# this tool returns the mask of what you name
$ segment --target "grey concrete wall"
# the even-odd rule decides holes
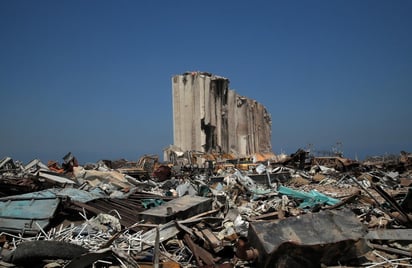
[[[233,90],[229,89],[229,79],[203,72],[194,72],[177,75],[172,78],[173,90],[173,121],[174,145],[184,151],[189,151],[234,153],[241,157],[248,156],[257,152],[271,152],[271,118],[265,107],[256,101],[239,95]]]

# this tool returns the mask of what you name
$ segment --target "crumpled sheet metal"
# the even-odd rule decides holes
[[[0,170],[3,170],[16,169],[17,167],[12,158],[10,157],[4,157],[4,158],[0,160]]]
[[[356,241],[360,240],[367,232],[366,228],[349,209],[340,211],[326,211],[289,218],[279,221],[263,221],[250,223],[248,237],[251,246],[259,250],[259,267],[317,267],[320,263],[329,264],[335,262],[352,248]]]
[[[87,170],[82,167],[74,167],[73,171],[74,175],[77,180],[85,180],[94,187],[95,187],[103,183],[107,184],[111,184],[118,188],[130,188],[134,185],[127,180],[126,175],[114,170],[107,170],[103,171],[99,170]]]

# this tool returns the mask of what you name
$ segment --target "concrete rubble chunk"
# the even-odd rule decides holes
[[[317,267],[322,263],[328,265],[336,264],[338,260],[346,254],[352,246],[367,233],[365,226],[358,220],[353,212],[345,210],[343,211],[323,211],[318,213],[308,214],[297,217],[293,217],[279,221],[268,221],[254,222],[250,224],[248,239],[251,245],[259,251],[259,267],[275,267],[281,263],[288,263],[286,267]],[[289,256],[291,260],[286,260],[286,256]]]

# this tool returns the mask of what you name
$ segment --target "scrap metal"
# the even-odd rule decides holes
[[[72,166],[72,171],[58,169],[59,164],[45,165],[36,159],[25,165],[6,157],[0,170],[0,192],[4,197],[0,199],[0,242],[4,265],[13,265],[6,256],[27,241],[59,241],[80,246],[88,250],[85,254],[65,260],[54,260],[57,265],[69,267],[105,266],[111,267],[245,267],[312,267],[341,265],[354,266],[386,267],[411,265],[410,249],[412,240],[409,235],[412,192],[407,182],[412,179],[412,171],[405,166],[387,165],[382,168],[362,163],[344,172],[317,164],[311,165],[306,150],[289,157],[265,157],[259,155],[238,159],[233,155],[191,153],[182,155],[207,159],[204,166],[198,165],[196,159],[188,166],[174,166],[169,163],[156,163],[157,167],[168,167],[167,173],[146,172],[147,176],[131,176],[121,172],[121,167],[136,166],[137,162],[105,160],[83,166]],[[79,170],[93,174],[94,178],[79,175]],[[68,153],[67,163],[75,164],[73,155]],[[154,166],[147,165],[153,171]]]

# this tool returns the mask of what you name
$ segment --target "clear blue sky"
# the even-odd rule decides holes
[[[291,153],[310,144],[317,150],[329,150],[338,141],[342,142],[344,154],[350,158],[412,150],[412,1],[385,0],[303,1],[130,1],[77,0],[56,1],[0,1],[0,109],[2,117],[0,137],[0,158],[6,155],[25,162],[35,158],[60,161],[69,150],[82,162],[93,162],[103,159],[137,159],[144,154],[161,154],[163,148],[173,143],[171,76],[188,71],[204,71],[230,78],[230,87],[242,95],[255,99],[266,106],[272,117],[272,146],[275,153]]]

